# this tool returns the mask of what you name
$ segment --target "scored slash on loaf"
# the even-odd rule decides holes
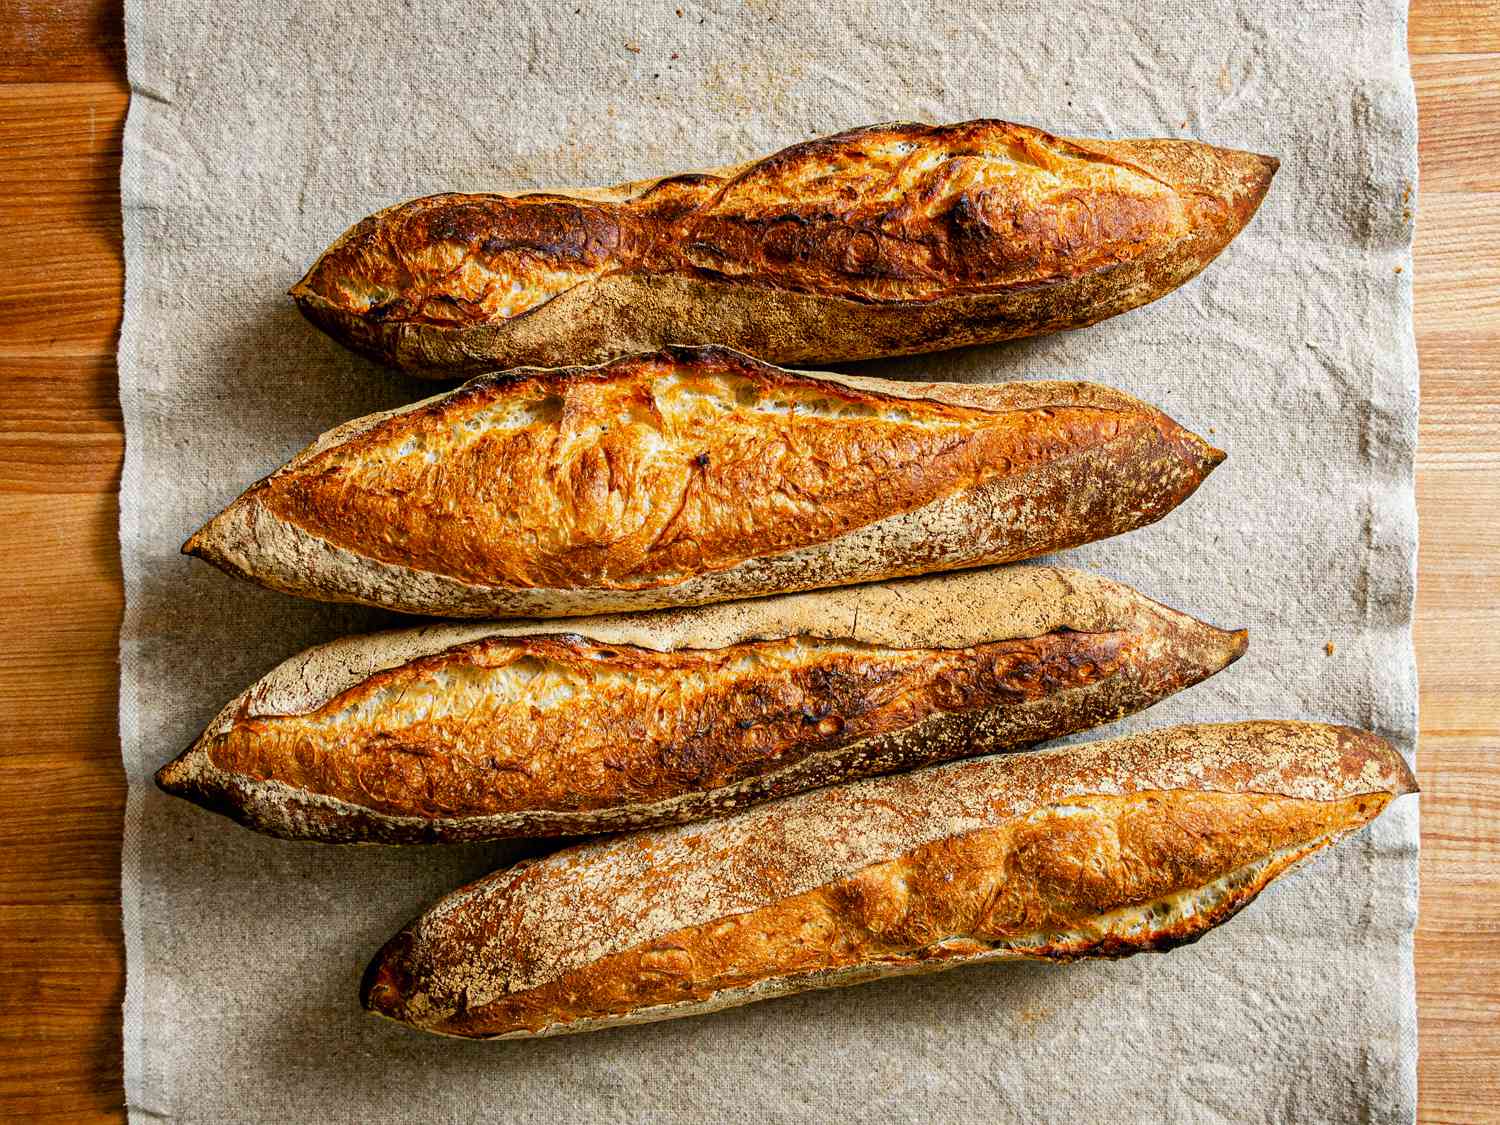
[[[366,971],[362,991],[365,1008],[426,1031],[475,1038],[531,1037],[679,1017],[799,992],[991,960],[1114,957],[1190,943],[1243,908],[1276,877],[1377,816],[1394,797],[1417,790],[1411,772],[1389,743],[1363,731],[1312,723],[1263,722],[1168,728],[1102,743],[964,762],[812,792],[716,821],[643,832],[575,847],[500,871],[441,900],[385,945]]]
[[[597,832],[687,820],[826,784],[965,756],[1022,748],[1136,712],[1217,672],[1244,653],[1246,635],[1214,628],[1097,575],[1045,567],[1011,567],[691,609],[557,622],[435,626],[349,639],[310,650],[284,663],[227,706],[192,747],[157,774],[162,788],[278,836],[334,842],[422,843]]]
[[[248,491],[183,546],[228,572],[292,594],[454,617],[563,616],[695,604],[1023,559],[1129,531],[1159,519],[1187,498],[1225,456],[1154,408],[1122,393],[1087,383],[940,384],[790,372],[723,348],[705,346],[624,358],[599,367],[520,371],[478,378],[447,394],[338,427]]]
[[[777,362],[825,362],[914,353],[1082,327],[1157,299],[1194,277],[1244,228],[1260,205],[1278,165],[1274,158],[1179,139],[1119,140],[1067,139],[1003,120],[978,120],[952,125],[884,124],[801,143],[749,164],[604,188],[517,194],[444,194],[401,203],[363,220],[337,240],[290,291],[304,315],[349,347],[417,374],[444,378],[519,365],[564,366],[672,344],[716,342]]]

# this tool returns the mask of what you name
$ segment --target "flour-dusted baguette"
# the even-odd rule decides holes
[[[1199,273],[1249,222],[1269,187],[1276,159],[1185,140],[1067,140],[1024,125],[980,119],[950,126],[888,123],[803,143],[748,164],[601,189],[522,194],[438,195],[394,206],[363,220],[335,242],[290,292],[306,316],[340,341],[379,360],[425,376],[450,377],[517,365],[564,366],[672,344],[723,343],[775,362],[824,362],[920,352],[1082,327],[1161,297]]]
[[[685,1016],[794,993],[989,960],[1115,957],[1190,943],[1241,909],[1278,875],[1377,816],[1393,797],[1417,790],[1410,770],[1387,742],[1359,730],[1311,723],[1259,722],[1170,728],[1090,745],[975,760],[815,791],[707,823],[647,831],[575,847],[498,872],[441,900],[387,944],[370,965],[361,988],[366,1008],[424,1030],[453,1036],[507,1038],[564,1033]]]
[[[1083,383],[935,384],[788,372],[717,347],[627,357],[600,367],[484,376],[444,396],[341,426],[251,488],[183,547],[232,573],[290,593],[446,617],[561,616],[694,604],[1022,559],[1128,531],[1158,519],[1190,495],[1223,455],[1146,403],[1105,388]]]
[[[1216,629],[1099,576],[1045,567],[1014,567],[693,609],[568,621],[429,627],[345,640],[291,658],[227,706],[191,748],[157,775],[162,787],[276,836],[339,842],[411,843],[594,832],[681,821],[832,782],[969,755],[1024,747],[1135,712],[1220,670],[1244,652],[1246,635]]]

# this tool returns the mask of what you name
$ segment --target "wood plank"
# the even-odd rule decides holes
[[[1492,735],[1483,739],[1424,739],[1418,773],[1422,789],[1422,891],[1416,953],[1420,1035],[1419,1056],[1420,1120],[1427,1122],[1469,1122],[1500,1119],[1500,961],[1493,956],[1500,939],[1500,767],[1500,739]]]
[[[0,358],[55,354],[102,356],[113,354],[124,288],[118,176],[127,93],[121,83],[97,82],[77,84],[0,84],[0,197],[8,202],[0,211]]]
[[[62,355],[55,353],[22,357],[0,357],[0,395],[4,396],[4,409],[0,413],[0,433],[41,431],[68,428],[121,430],[122,423],[114,352],[112,348],[104,354]]]
[[[1500,897],[1477,892],[1500,885],[1500,738],[1488,731],[1486,735],[1424,739],[1418,774],[1422,791],[1423,846],[1421,871],[1438,879],[1424,896],[1419,932],[1423,940],[1441,935],[1489,934],[1492,940],[1500,940]],[[1500,961],[1482,966],[1496,987],[1490,999],[1500,1005]],[[1495,1044],[1500,1049],[1500,1029],[1497,1025]]]
[[[116,727],[118,622],[121,607],[115,494],[121,453],[121,426],[113,358],[123,281],[118,186],[120,142],[126,105],[119,34],[84,36],[89,21],[118,21],[118,5],[28,5],[22,19],[0,24],[0,189],[8,204],[0,212],[0,524],[8,535],[0,560],[0,628],[8,642],[0,663],[0,758],[0,945],[6,952],[0,975],[0,1107],[26,1120],[120,1120],[123,1115],[119,1005],[124,994],[118,875],[124,785]],[[93,80],[18,84],[16,78]]]
[[[1422,688],[1419,775],[1423,788],[1420,913],[1415,948],[1419,1013],[1419,1119],[1426,1123],[1500,1120],[1500,934],[1500,709],[1492,670],[1500,665],[1500,451],[1500,267],[1500,223],[1495,214],[1500,169],[1483,154],[1495,151],[1500,73],[1494,58],[1454,57],[1413,59],[1421,113],[1422,184],[1415,251],[1416,322],[1422,371],[1422,404],[1417,489],[1422,538],[1415,637]],[[1489,52],[1500,47],[1500,6],[1420,3],[1412,13],[1412,48]]]
[[[1448,738],[1486,738],[1495,742],[1496,769],[1500,771],[1500,737],[1496,733],[1495,703],[1482,688],[1466,682],[1454,687],[1437,686],[1429,689],[1424,684],[1422,691],[1422,754],[1428,753],[1429,740]],[[1500,896],[1500,883],[1494,890]],[[1454,624],[1452,629],[1460,629],[1462,625]],[[1434,743],[1433,753],[1439,752]]]
[[[1419,608],[1423,611],[1438,611],[1451,608],[1473,612],[1492,607],[1500,600],[1500,580],[1492,561],[1500,550],[1500,524],[1494,517],[1500,497],[1500,465],[1488,464],[1450,468],[1447,461],[1424,466],[1418,475],[1417,490],[1421,540],[1426,549],[1421,559],[1421,572],[1434,580],[1419,586]],[[1450,583],[1456,579],[1463,585],[1456,590]],[[1475,637],[1471,641],[1486,643],[1489,638]],[[1475,594],[1486,600],[1476,605]]]
[[[0,23],[0,83],[86,81],[116,79],[124,72],[123,0],[50,0],[20,0]]]
[[[0,527],[7,528],[6,549],[0,553],[0,632],[8,640],[0,654],[0,711],[7,719],[0,727],[0,760],[18,762],[38,752],[46,760],[51,749],[72,747],[71,755],[87,763],[94,760],[93,748],[102,745],[113,751],[105,757],[118,759],[116,724],[118,623],[123,604],[117,534],[117,501],[113,495],[0,495]],[[108,762],[112,770],[120,768],[117,760]]]
[[[123,281],[118,182],[120,138],[126,102],[117,82],[87,84],[0,86],[0,150],[8,154],[0,166],[0,190],[11,204],[0,215],[0,491],[108,492],[114,489],[124,445],[113,362]]]
[[[6,432],[5,426],[0,429],[0,492],[37,492],[53,495],[77,492],[92,495],[110,492],[117,488],[123,455],[123,435],[117,425],[95,431],[72,429],[49,432]],[[0,379],[8,378],[5,364],[0,363]]]
[[[1413,59],[1412,69],[1419,105],[1420,188],[1422,192],[1500,191],[1500,162],[1494,158],[1500,147],[1500,84],[1495,81],[1500,55],[1495,54]]]
[[[112,494],[117,489],[124,439],[114,356],[48,354],[21,356],[0,354],[0,492]]]
[[[1418,1000],[1421,1021],[1419,1051],[1419,1121],[1426,1123],[1473,1123],[1500,1120],[1500,1045],[1496,1030],[1500,1025],[1500,1002],[1496,1002],[1494,975],[1484,967],[1493,957],[1494,935],[1424,939],[1420,958],[1429,968],[1418,976]]]
[[[1408,43],[1410,53],[1415,56],[1456,53],[1476,53],[1500,51],[1500,7],[1491,0],[1417,0],[1410,6]]]
[[[1489,736],[1500,745],[1500,707],[1495,698],[1493,669],[1500,665],[1500,522],[1494,515],[1500,508],[1500,385],[1492,373],[1500,370],[1500,361],[1484,372],[1487,350],[1423,343],[1423,418],[1418,460],[1417,493],[1421,540],[1418,597],[1414,634],[1419,661],[1423,756],[1437,752],[1434,735]],[[1424,848],[1428,847],[1426,817],[1434,801],[1424,797]],[[1499,751],[1493,767],[1500,771]]]
[[[117,628],[122,600],[119,576],[116,498],[107,493],[57,496],[0,494],[0,525],[8,529],[7,550],[0,553],[0,633],[9,639],[0,660],[0,761],[0,946],[7,952],[0,967],[0,1005],[9,1017],[0,1023],[0,1108],[29,1120],[121,1120],[123,1110],[120,1010],[125,964],[119,918],[119,864],[125,787],[117,733]],[[94,406],[110,397],[84,393],[82,403]],[[113,369],[94,366],[95,377]],[[91,374],[84,366],[74,384]]]
[[[6,957],[0,963],[0,1001],[9,1018],[0,1022],[0,1105],[9,1115],[30,1120],[117,1121],[124,1117],[118,1013],[124,990],[124,966],[118,909],[102,905],[6,906],[0,906],[0,932],[6,937]]]
[[[6,863],[0,866],[0,904],[38,906],[92,905],[109,914],[118,914],[121,845],[125,784],[116,741],[102,739],[88,743],[52,742],[49,754],[34,753],[21,761],[7,759],[5,771],[0,771],[0,805],[7,813],[0,825],[0,845],[7,853]],[[64,796],[63,800],[37,800],[37,795],[50,790]]]
[[[1463,339],[1424,333],[1418,339],[1421,374],[1421,406],[1418,471],[1451,471],[1460,469],[1495,467],[1495,455],[1500,443],[1500,332],[1491,338]]]
[[[6,552],[0,553],[0,632],[9,639],[0,662],[0,761],[0,938],[6,955],[0,962],[0,1003],[9,1018],[0,1022],[0,1107],[25,1120],[121,1120],[123,1101],[119,1009],[125,984],[118,883],[124,787],[115,722],[117,672],[114,656],[120,597],[113,497],[0,496],[0,525],[9,529]]]
[[[1419,203],[1415,250],[1422,267],[1416,270],[1414,280],[1419,339],[1432,340],[1489,342],[1500,335],[1500,193],[1492,192],[1423,192]]]

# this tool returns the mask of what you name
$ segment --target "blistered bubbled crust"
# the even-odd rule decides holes
[[[684,793],[722,787],[858,740],[915,725],[933,715],[1021,705],[1089,686],[1141,660],[1142,635],[1065,633],[958,650],[890,649],[793,639],[662,654],[565,638],[483,642],[378,675],[307,716],[242,719],[206,748],[215,768],[261,780],[270,779],[398,816],[459,817],[542,809],[581,811],[662,800]]]
[[[451,616],[561,615],[709,601],[1024,558],[1133,529],[1161,517],[1192,493],[1223,455],[1155,409],[1128,396],[1087,384],[923,385],[787,371],[712,346],[624,358],[599,367],[485,378],[411,408],[349,423],[249,490],[184,547],[229,571],[292,593]]]
[[[430,196],[364,219],[330,247],[292,292],[305,314],[353,347],[421,373],[440,374],[519,364],[585,362],[668,343],[718,341],[776,361],[823,361],[912,352],[1080,326],[1157,298],[1200,271],[1253,216],[1277,166],[1273,159],[1186,141],[1069,141],[1023,125],[982,119],[951,126],[897,124],[869,127],[799,144],[748,165],[586,193]]]
[[[852,530],[1003,477],[1015,478],[1140,430],[1172,433],[1174,426],[1156,412],[1066,405],[999,413],[918,399],[901,400],[792,375],[716,351],[689,359],[657,354],[563,375],[477,382],[445,399],[395,417],[270,478],[256,495],[271,512],[330,542],[386,562],[453,576],[468,583],[530,587],[589,586],[632,588],[655,586],[836,538]]]
[[[158,780],[169,790],[277,835],[340,841],[419,842],[598,831],[683,820],[832,782],[968,755],[1019,748],[1137,711],[1218,671],[1245,651],[1245,637],[1206,625],[1099,577],[1045,568],[1018,568],[697,610],[559,624],[550,636],[525,625],[413,630],[350,640],[296,657],[242,694]]]

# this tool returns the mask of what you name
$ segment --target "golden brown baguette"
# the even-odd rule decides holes
[[[1161,297],[1199,273],[1251,219],[1279,163],[1274,158],[1183,140],[1067,140],[1024,125],[979,119],[955,125],[884,124],[802,143],[752,163],[599,189],[520,194],[436,195],[391,207],[358,223],[327,250],[290,292],[307,318],[358,351],[417,374],[447,378],[510,366],[589,363],[666,344],[722,343],[775,362],[825,362],[921,352],[1082,327]]]
[[[1293,721],[1174,727],[1101,743],[964,762],[807,793],[719,820],[592,842],[500,871],[441,900],[388,943],[366,971],[361,998],[368,1009],[424,1030],[463,1037],[512,1038],[575,1032],[690,1015],[798,992],[990,960],[1116,957],[1190,943],[1241,909],[1277,876],[1377,816],[1393,797],[1417,791],[1407,764],[1383,739],[1349,728]]]
[[[569,621],[430,627],[343,640],[289,659],[228,705],[191,748],[157,774],[161,787],[276,836],[332,842],[426,843],[593,832],[677,822],[833,782],[975,754],[1020,748],[1122,717],[1215,673],[1244,653],[1246,635],[1216,629],[1097,575],[1044,567],[1015,567],[698,609]]]
[[[229,572],[289,593],[455,617],[562,616],[694,604],[1022,559],[1128,531],[1157,520],[1190,495],[1223,455],[1158,411],[1127,395],[1084,383],[926,384],[785,371],[725,349],[702,347],[627,358],[599,367],[488,376],[420,404],[347,423],[254,486],[183,546]]]

